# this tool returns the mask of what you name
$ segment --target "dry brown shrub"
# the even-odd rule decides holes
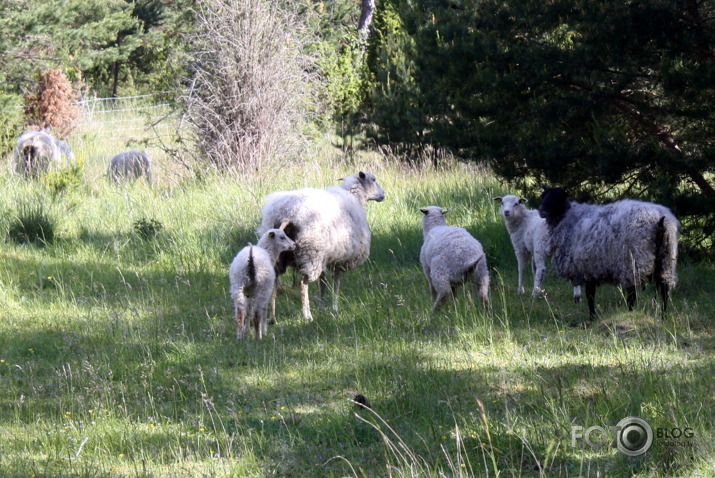
[[[59,69],[52,69],[40,74],[40,78],[35,92],[25,95],[26,111],[26,121],[29,126],[44,129],[51,129],[55,136],[62,138],[66,136],[77,126],[81,111],[74,103],[77,101],[77,93],[63,72]]]
[[[301,19],[296,15],[283,9],[276,3],[263,0],[199,0],[197,4],[197,31],[189,41],[194,57],[191,87],[183,99],[188,109],[187,119],[193,125],[202,159],[219,169],[240,172],[260,171],[268,162],[275,165],[290,156],[296,156],[303,145],[300,129],[309,113],[313,79],[309,73],[311,60],[304,55]]]

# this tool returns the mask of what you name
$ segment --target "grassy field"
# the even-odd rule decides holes
[[[682,258],[671,311],[664,317],[649,286],[640,296],[637,309],[629,313],[617,288],[602,286],[596,295],[602,318],[590,329],[568,327],[587,317],[586,305],[571,303],[571,286],[550,273],[545,283],[547,297],[536,300],[516,294],[516,262],[493,196],[510,193],[481,168],[455,163],[441,169],[404,167],[367,152],[351,160],[326,145],[299,163],[246,179],[207,176],[201,181],[180,178],[158,151],[158,183],[153,189],[141,182],[125,187],[110,186],[102,175],[107,160],[124,146],[79,134],[71,143],[86,166],[81,180],[60,190],[24,182],[4,173],[0,177],[0,232],[6,237],[22,207],[40,208],[55,221],[56,239],[45,247],[3,240],[0,248],[0,475],[22,477],[374,477],[489,477],[712,476],[714,459],[715,381],[713,326],[715,266]],[[387,194],[385,202],[368,204],[373,240],[370,261],[344,277],[340,314],[317,310],[312,324],[301,319],[298,291],[284,275],[278,301],[278,321],[264,341],[236,341],[226,272],[232,257],[254,235],[263,198],[270,191],[307,186],[324,187],[362,168],[374,172]],[[448,220],[471,231],[484,245],[492,271],[491,314],[464,290],[437,316],[430,313],[429,291],[417,258],[422,241],[420,205],[453,207]],[[648,420],[657,435],[648,453],[629,458],[610,444],[594,450],[580,440],[572,447],[572,427],[611,426],[630,415]],[[368,398],[373,410],[358,409],[352,401],[357,392]]]

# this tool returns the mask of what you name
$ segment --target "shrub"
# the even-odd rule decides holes
[[[159,221],[153,218],[142,218],[133,223],[133,229],[136,235],[140,237],[143,240],[147,240],[154,239],[160,231],[164,228],[163,224]]]
[[[52,243],[55,237],[56,221],[45,204],[43,198],[36,198],[31,200],[26,200],[20,203],[18,207],[18,214],[11,220],[8,231],[8,238],[14,242],[23,244],[30,243],[41,245]]]
[[[36,92],[25,96],[27,107],[25,113],[28,124],[41,128],[47,128],[52,130],[54,135],[61,138],[66,136],[76,127],[80,114],[80,109],[73,104],[77,99],[76,93],[66,76],[61,70],[55,69],[41,73]]]
[[[49,171],[42,179],[42,182],[52,195],[54,197],[65,191],[78,188],[82,185],[85,169],[83,160],[79,160],[74,162],[68,167],[58,170]]]

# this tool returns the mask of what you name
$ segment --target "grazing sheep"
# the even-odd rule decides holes
[[[255,247],[250,244],[242,249],[236,256],[232,262],[229,269],[230,289],[235,309],[235,319],[237,327],[237,339],[242,339],[252,322],[256,336],[260,340],[267,332],[267,306],[269,301],[273,296],[276,277],[274,268],[279,255],[282,251],[291,251],[295,249],[295,244],[281,228],[268,230],[261,238]]]
[[[61,167],[61,159],[62,153],[58,147],[56,140],[53,136],[45,131],[36,131],[32,130],[25,132],[18,140],[14,152],[14,168],[15,172],[29,178],[36,178],[50,169]]]
[[[75,159],[75,156],[69,145],[63,141],[53,137],[55,143],[59,150],[62,157],[64,157],[66,165],[70,165]]]
[[[590,317],[595,318],[595,290],[600,283],[618,284],[626,290],[628,308],[633,309],[636,299],[636,287],[652,279],[663,300],[663,309],[667,309],[669,290],[675,286],[677,278],[676,273],[679,222],[669,209],[662,205],[632,200],[623,200],[605,205],[582,204],[568,201],[566,192],[560,188],[544,188],[539,213],[547,222],[550,232],[550,242],[553,254],[552,262],[558,274],[575,284],[585,284]]]
[[[539,211],[527,209],[525,203],[529,200],[513,195],[508,195],[501,197],[492,198],[501,203],[500,211],[503,218],[514,249],[518,264],[518,293],[525,293],[523,283],[524,271],[529,260],[531,257],[531,266],[534,283],[533,284],[532,297],[538,297],[543,291],[542,284],[546,270],[546,261],[550,254],[548,240],[548,228],[545,220],[539,216]],[[581,295],[581,287],[577,285],[574,289],[574,301],[579,303]]]
[[[147,152],[140,150],[131,150],[116,154],[109,163],[108,174],[109,178],[115,182],[119,182],[122,180],[134,180],[138,178],[142,175],[146,177],[148,183],[151,185],[152,181],[152,161]]]
[[[425,275],[429,281],[433,306],[432,311],[436,312],[453,294],[456,287],[468,281],[472,283],[485,308],[489,306],[488,294],[490,278],[485,254],[480,243],[463,228],[446,225],[444,214],[448,211],[438,206],[431,206],[419,209],[423,214],[423,226],[424,242],[420,252],[420,260]]]
[[[281,275],[290,265],[301,273],[301,290],[302,312],[305,320],[313,321],[310,309],[308,284],[320,278],[320,301],[324,303],[326,280],[325,271],[331,271],[333,276],[333,310],[337,312],[340,280],[340,274],[363,264],[370,253],[371,233],[367,222],[366,205],[368,200],[383,201],[385,194],[373,174],[361,171],[355,175],[343,178],[342,186],[334,186],[323,189],[306,188],[297,190],[276,192],[269,195],[261,212],[262,220],[258,231],[259,235],[287,219],[291,223],[285,230],[287,235],[296,242],[295,251],[282,253],[276,271]]]

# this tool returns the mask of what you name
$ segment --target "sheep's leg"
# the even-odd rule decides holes
[[[235,318],[236,322],[236,336],[238,340],[243,339],[243,334],[245,319],[245,310],[242,308],[236,308]]]
[[[261,339],[267,335],[267,312],[266,307],[262,307],[255,311],[254,320],[254,326],[256,333],[256,338]]]
[[[452,291],[451,284],[443,281],[433,281],[433,287],[436,292],[436,298],[433,305],[432,312],[437,312],[452,295]]]
[[[333,273],[333,311],[337,313],[339,309],[339,295],[340,283],[341,271],[336,268]]]
[[[276,276],[273,289],[271,295],[271,313],[270,320],[268,320],[268,324],[272,325],[276,324],[276,300],[278,285],[278,277]]]
[[[245,325],[246,321],[246,312],[245,299],[240,291],[236,293],[234,301],[235,312],[236,332],[236,336],[239,340],[243,338]]]
[[[635,305],[637,296],[636,292],[636,288],[635,286],[631,286],[626,288],[628,309],[632,311]]]
[[[312,323],[313,319],[310,309],[309,294],[309,283],[308,276],[304,275],[302,277],[300,286],[301,292],[302,311],[305,320]]]
[[[532,293],[532,297],[536,297],[543,293],[542,286],[546,270],[546,258],[538,256],[535,252],[533,257],[532,264],[532,269],[534,281],[533,289]]]
[[[445,304],[448,299],[450,295],[450,293],[446,292],[440,292],[437,297],[433,305],[432,312],[435,313]]]
[[[669,287],[661,278],[657,277],[655,279],[655,284],[656,292],[660,294],[663,304],[663,311],[666,312],[667,308],[669,296]]]
[[[522,251],[517,251],[516,254],[518,265],[518,282],[517,293],[524,293],[525,291],[523,284],[524,273],[529,256],[528,252]]]
[[[575,286],[573,289],[573,297],[574,303],[580,303],[581,299],[581,286]]]
[[[589,311],[589,316],[592,320],[596,318],[595,301],[595,295],[597,284],[595,281],[587,281],[585,285],[586,291],[586,295]]]

